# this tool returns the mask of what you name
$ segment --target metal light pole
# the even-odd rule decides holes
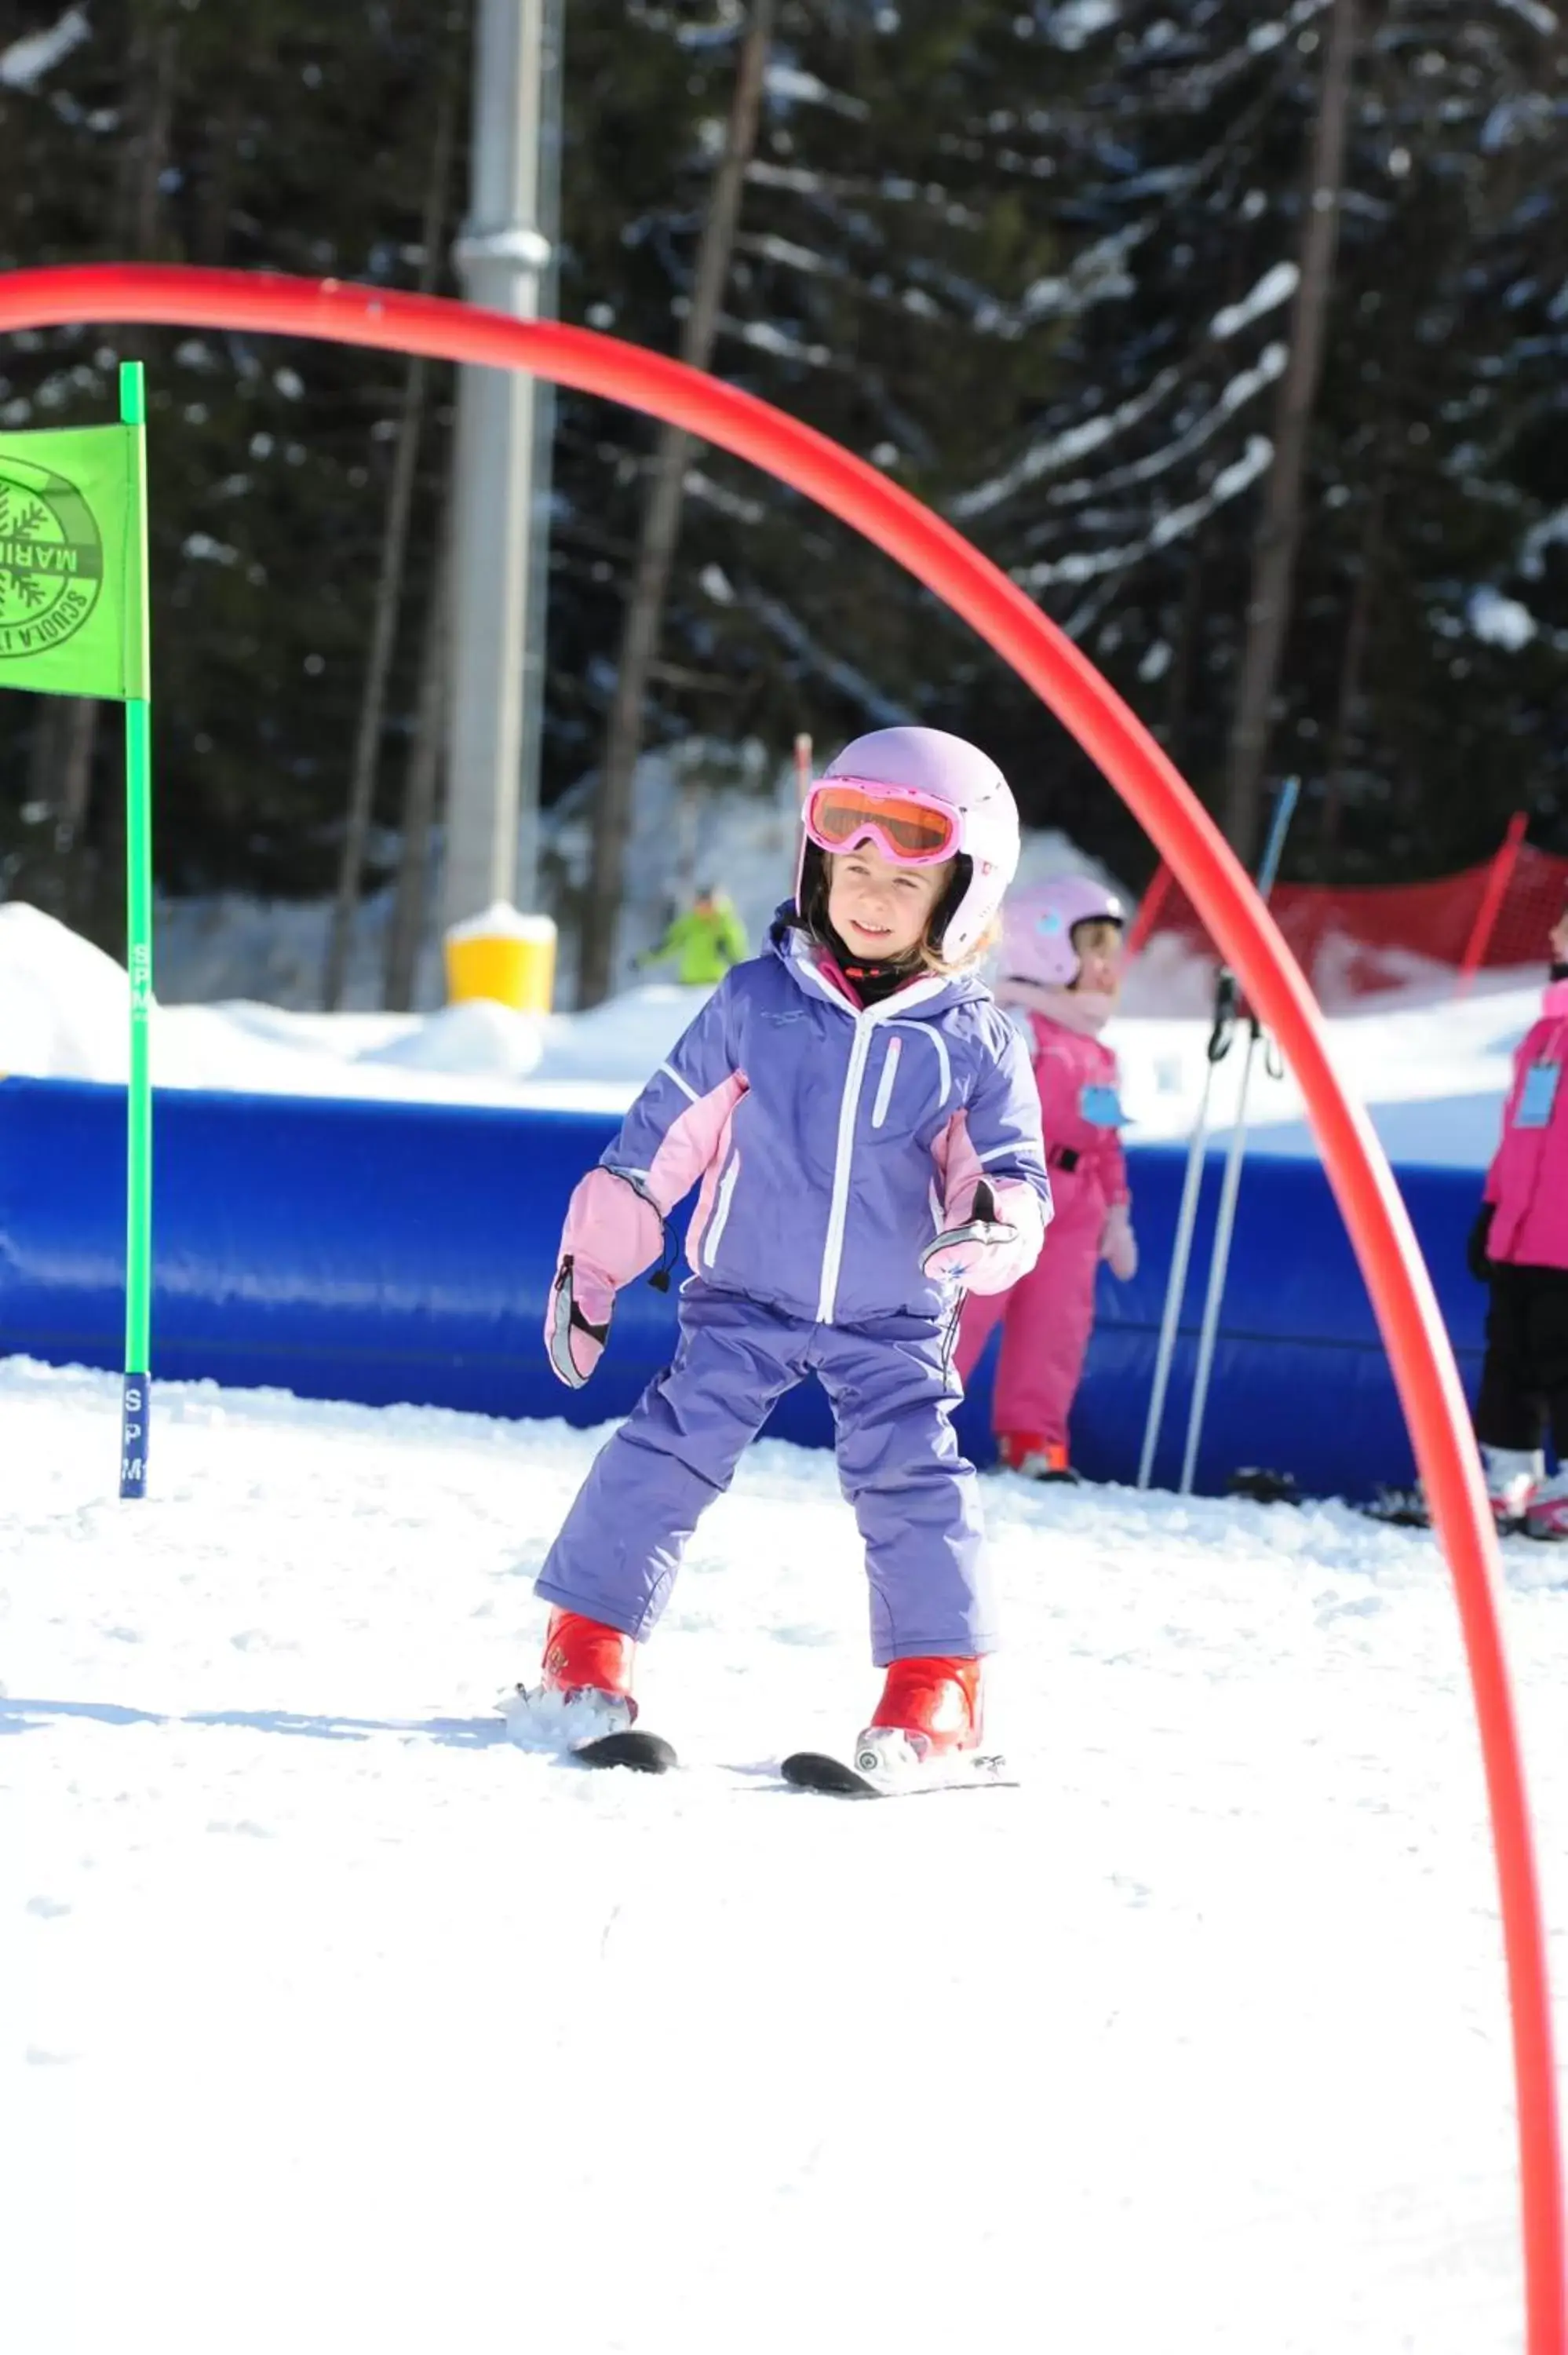
[[[444,927],[471,918],[498,900],[529,905],[536,885],[536,725],[525,719],[525,704],[540,698],[543,664],[527,660],[542,570],[533,559],[535,535],[544,530],[546,485],[537,473],[535,380],[521,371],[465,367],[460,374],[454,505],[454,604],[442,914]],[[552,0],[479,0],[473,54],[473,145],[470,214],[453,249],[467,301],[518,317],[534,317],[552,254],[538,224],[541,133],[546,85],[546,28]]]
[[[521,779],[522,824],[518,850],[519,904],[525,909],[538,906],[539,794],[545,713],[552,466],[557,394],[552,380],[534,378],[532,506],[523,677]],[[537,310],[546,318],[558,316],[563,144],[563,56],[566,0],[542,0],[535,224],[545,241],[546,260],[535,291]]]

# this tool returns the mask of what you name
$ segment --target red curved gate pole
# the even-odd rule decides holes
[[[516,368],[644,410],[748,460],[832,512],[904,566],[965,620],[1041,696],[1100,768],[1149,833],[1284,1051],[1298,1082],[1390,1354],[1416,1457],[1455,1585],[1480,1733],[1498,1870],[1510,1999],[1521,2182],[1528,2355],[1568,2355],[1563,2184],[1544,1939],[1518,1734],[1496,1606],[1500,1564],[1457,1370],[1425,1263],[1384,1154],[1362,1110],[1349,1101],[1332,1068],[1315,999],[1249,879],[1184,781],[1114,690],[1019,588],[951,527],[862,460],[754,397],[662,357],[585,329],[512,319],[452,302],[342,283],[157,265],[99,265],[13,272],[0,279],[0,332],[70,322],[143,322],[297,336]]]

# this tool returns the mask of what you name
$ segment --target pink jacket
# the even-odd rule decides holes
[[[1568,1269],[1568,1081],[1563,1071],[1568,1053],[1568,980],[1549,986],[1541,1016],[1516,1052],[1513,1079],[1504,1113],[1502,1138],[1487,1177],[1484,1199],[1495,1208],[1486,1249],[1491,1260],[1513,1264]]]
[[[1125,1159],[1116,1123],[1120,1118],[1118,1062],[1114,1052],[1097,1037],[1071,1029],[1034,1007],[1027,1013],[1033,1071],[1041,1104],[1042,1125],[1057,1222],[1065,1229],[1083,1223],[1101,1232],[1109,1208],[1129,1202]]]

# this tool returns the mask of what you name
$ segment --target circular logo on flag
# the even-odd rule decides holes
[[[0,455],[0,659],[37,657],[69,639],[88,621],[98,601],[103,580],[103,547],[90,506],[72,484],[50,471],[8,455]]]

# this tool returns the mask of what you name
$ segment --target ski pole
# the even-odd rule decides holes
[[[1270,831],[1255,879],[1257,892],[1266,904],[1270,897],[1282,857],[1285,839],[1299,792],[1300,779],[1293,775],[1283,780],[1271,822]]]
[[[1154,1378],[1147,1416],[1137,1483],[1140,1491],[1149,1488],[1162,1417],[1196,1219],[1207,1131],[1209,1103],[1214,1071],[1231,1043],[1230,1019],[1234,999],[1234,977],[1222,966],[1217,981],[1214,1019],[1208,1046],[1200,1105],[1190,1141],[1172,1257],[1162,1315]]]
[[[1191,1493],[1217,1334],[1219,1314],[1227,1269],[1245,1146],[1245,1103],[1258,1029],[1255,1019],[1250,1028],[1243,1066],[1235,1124],[1227,1154],[1203,1311],[1183,1459],[1178,1493],[1184,1497]]]
[[[1234,1127],[1224,1172],[1204,1305],[1179,1494],[1191,1494],[1205,1409],[1233,1235],[1246,1137],[1246,1105],[1253,1059],[1262,1029],[1255,1014],[1249,1010],[1249,1028]],[[1299,779],[1293,776],[1283,781],[1258,878],[1259,893],[1266,901],[1277,871],[1285,837],[1299,790]]]

